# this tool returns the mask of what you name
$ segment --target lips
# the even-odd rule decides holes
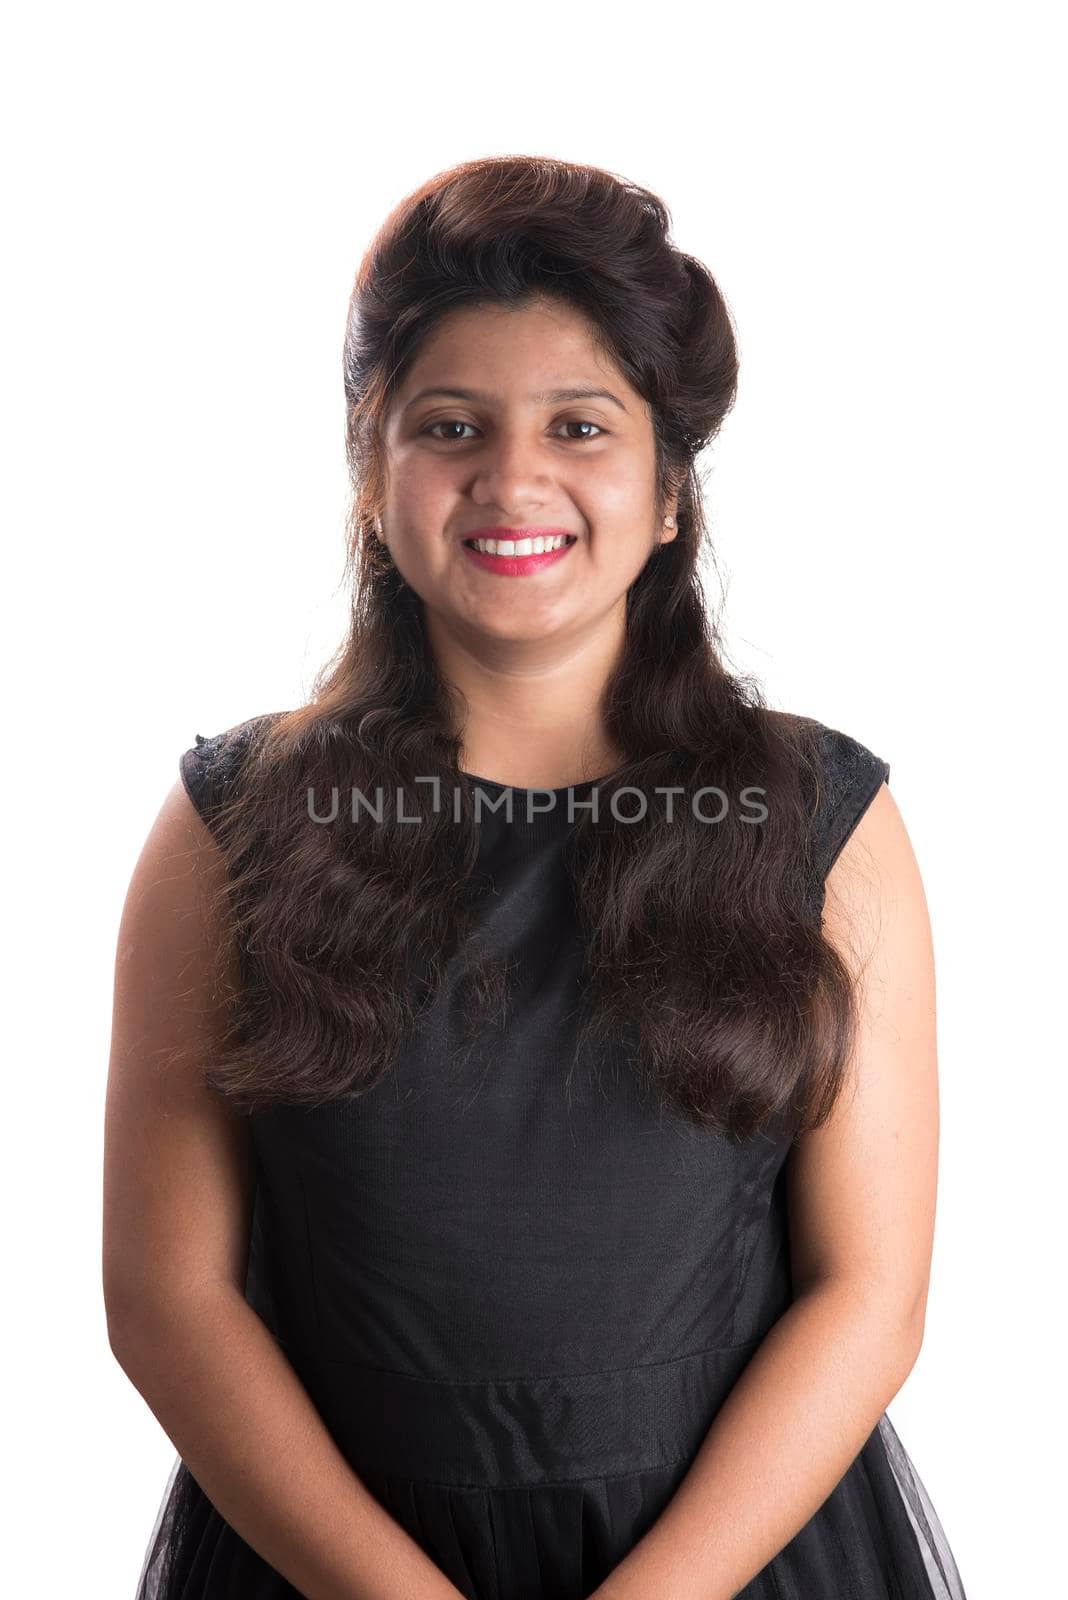
[[[479,549],[472,539],[492,538],[499,544],[504,542],[504,535],[480,534],[463,541],[462,546],[468,558],[474,565],[500,577],[524,577],[538,572],[563,560],[576,543],[576,536],[560,533],[561,542],[555,548],[523,554],[488,553]],[[543,535],[524,535],[524,541],[547,537]],[[512,530],[509,542],[518,537],[518,530]]]

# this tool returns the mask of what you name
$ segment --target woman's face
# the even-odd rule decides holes
[[[519,309],[470,307],[449,314],[428,337],[393,400],[384,424],[387,484],[381,534],[401,575],[423,601],[431,637],[445,634],[475,653],[485,645],[577,644],[602,629],[622,632],[626,593],[659,543],[676,535],[662,520],[677,504],[654,505],[654,436],[649,408],[617,369],[596,352],[587,320],[569,306],[541,301]],[[575,536],[567,552],[531,563],[522,552],[479,558],[462,542],[481,529],[500,530],[485,536],[504,540],[509,530],[543,529]],[[589,390],[605,391],[582,398],[553,398],[552,391]],[[467,394],[423,393],[442,388]]]

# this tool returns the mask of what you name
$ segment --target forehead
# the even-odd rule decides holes
[[[423,342],[394,395],[393,410],[406,408],[427,388],[448,389],[454,398],[539,405],[589,397],[596,389],[616,397],[621,413],[641,411],[642,402],[614,361],[597,346],[595,328],[582,313],[568,306],[537,303],[515,308],[495,306],[464,307],[446,315]]]

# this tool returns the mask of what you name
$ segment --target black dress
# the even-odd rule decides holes
[[[584,1600],[651,1527],[679,1485],[720,1405],[768,1331],[792,1300],[783,1168],[790,1142],[762,1136],[739,1146],[640,1102],[632,1078],[620,1073],[610,1092],[574,1073],[568,1087],[581,959],[561,847],[569,825],[566,790],[556,791],[554,809],[530,815],[517,788],[511,822],[501,813],[483,815],[479,851],[495,890],[483,900],[485,924],[517,960],[518,988],[503,1043],[462,1082],[439,1070],[451,1020],[448,988],[393,1073],[357,1101],[257,1113],[251,1120],[257,1179],[247,1297],[278,1339],[342,1451],[367,1487],[469,1600]],[[886,1414],[814,1517],[741,1592],[747,1600],[965,1600],[961,1580],[934,1509]],[[291,1600],[298,1592],[231,1529],[177,1459],[147,1551],[136,1600]],[[820,728],[824,780],[817,822],[820,898],[825,875],[890,769],[867,748],[836,730]],[[190,796],[208,821],[245,725],[188,749],[180,766]]]

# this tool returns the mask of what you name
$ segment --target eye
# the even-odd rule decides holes
[[[596,429],[595,433],[587,434],[574,438],[570,442],[584,442],[591,441],[607,430],[587,419],[572,419],[560,424],[565,428],[571,426]],[[442,438],[433,431],[439,427],[470,428],[474,426],[459,419],[440,419],[421,431],[428,436]],[[451,439],[445,438],[440,442],[468,442],[455,436]]]
[[[562,426],[566,427],[571,426],[596,429],[597,433],[593,435],[588,434],[583,437],[589,440],[605,431],[598,425],[593,423],[586,419],[581,419],[563,422]]]
[[[473,426],[463,422],[458,419],[442,419],[430,425],[421,432],[433,437],[439,437],[433,431],[439,427],[456,427],[463,428]],[[446,440],[442,442],[454,442]],[[455,442],[465,442],[461,440]]]

